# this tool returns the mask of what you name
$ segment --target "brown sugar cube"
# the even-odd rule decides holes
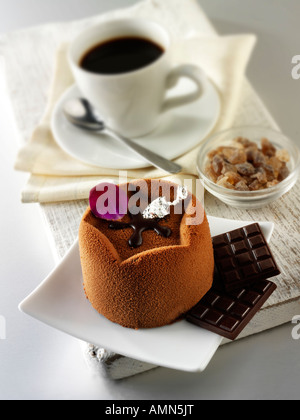
[[[234,140],[234,141],[241,144],[242,145],[246,148],[250,147],[253,148],[257,149],[258,147],[256,143],[249,140],[249,139],[243,137],[239,137]]]
[[[272,182],[276,177],[275,176],[275,172],[273,166],[268,164],[266,164],[262,167],[265,169],[267,177],[268,182]]]
[[[218,154],[214,156],[212,160],[212,166],[211,164],[213,171],[214,169],[215,174],[219,176],[221,174],[223,167],[224,162],[223,158],[219,155]]]
[[[231,147],[224,147],[222,151],[222,154],[226,160],[230,163],[234,165],[246,162],[247,158],[247,156],[245,150],[239,148]]]
[[[274,179],[274,180],[267,183],[267,187],[269,188],[277,185],[279,182],[278,180]]]
[[[251,163],[247,162],[244,163],[236,165],[237,170],[241,175],[250,176],[254,174],[255,173],[255,169],[253,165]]]
[[[224,175],[228,172],[232,172],[237,173],[237,169],[235,165],[232,164],[225,161],[224,162],[222,170],[222,174],[224,174]]]
[[[285,162],[286,163],[290,161],[290,157],[288,151],[284,149],[280,150],[278,150],[276,151],[276,155],[275,155],[277,159],[278,159],[282,162]]]
[[[248,186],[244,180],[241,180],[243,181],[239,181],[235,186],[235,189],[238,191],[249,191],[249,187]]]
[[[257,150],[253,156],[253,162],[252,162],[254,167],[259,167],[263,166],[266,162],[266,158],[264,154],[261,151]]]
[[[278,175],[278,181],[281,181],[285,179],[289,176],[290,172],[285,163],[284,163],[281,168]]]
[[[256,173],[251,176],[252,179],[257,179],[257,181],[261,184],[266,184],[268,180],[267,179],[267,175],[265,169],[261,167],[259,167],[256,172]]]
[[[276,153],[276,149],[268,139],[264,138],[262,138],[261,141],[261,146],[263,154],[270,157],[275,156]]]
[[[230,189],[234,189],[234,185],[231,184],[228,180],[229,178],[225,176],[222,176],[221,178],[220,176],[217,182],[217,186],[218,185],[225,188]]]
[[[225,177],[227,177],[227,182],[228,182],[233,185],[235,185],[239,182],[243,180],[243,178],[236,172],[235,172],[230,171],[225,173]]]
[[[257,190],[263,189],[265,184],[261,184],[257,179],[255,180],[251,183],[250,182],[249,189],[252,191],[259,191]]]
[[[218,177],[210,165],[205,168],[205,173],[208,177],[209,178],[214,182],[216,183],[218,178]]]

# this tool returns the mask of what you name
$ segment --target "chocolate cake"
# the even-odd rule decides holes
[[[79,243],[85,293],[94,309],[111,321],[125,327],[136,329],[158,327],[170,324],[175,321],[197,304],[212,286],[214,267],[213,245],[208,222],[205,212],[199,201],[189,193],[186,198],[171,206],[169,214],[162,218],[155,217],[145,219],[143,212],[149,204],[159,197],[165,197],[166,191],[170,192],[167,198],[168,202],[175,202],[178,185],[159,180],[138,181],[119,186],[127,191],[129,200],[128,213],[120,220],[114,221],[97,218],[89,207],[81,220],[79,232]],[[138,192],[138,204],[141,211],[134,215],[130,205],[130,200]]]

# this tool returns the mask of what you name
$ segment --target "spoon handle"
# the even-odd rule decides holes
[[[129,148],[141,156],[150,163],[154,166],[167,172],[172,174],[176,174],[182,171],[182,167],[174,162],[170,161],[143,147],[129,139],[117,133],[113,130],[109,128],[105,128],[105,132],[109,135],[113,137],[117,140],[122,142],[124,144]]]

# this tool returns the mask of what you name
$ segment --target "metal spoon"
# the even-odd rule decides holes
[[[102,132],[113,137],[141,156],[150,163],[156,167],[164,170],[169,173],[175,174],[181,172],[182,168],[181,166],[160,156],[141,146],[135,143],[129,139],[117,133],[113,130],[105,125],[104,121],[99,118],[90,103],[86,100],[82,98],[78,98],[66,102],[63,110],[66,117],[71,123],[79,128],[96,132]]]

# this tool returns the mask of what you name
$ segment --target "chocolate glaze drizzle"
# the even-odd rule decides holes
[[[129,213],[131,220],[129,223],[119,222],[115,221],[110,223],[109,226],[110,229],[119,230],[129,228],[131,228],[135,231],[129,240],[129,245],[134,248],[137,248],[142,245],[143,242],[142,233],[147,230],[154,230],[157,234],[167,238],[172,234],[172,230],[168,227],[160,226],[157,219],[145,219],[141,213],[136,214],[136,215]]]

